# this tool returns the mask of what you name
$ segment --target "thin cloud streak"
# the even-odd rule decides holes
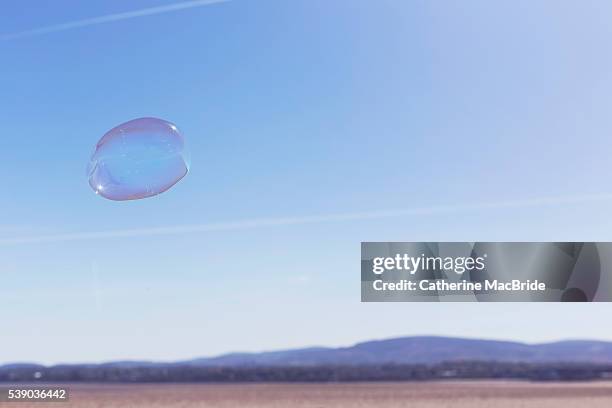
[[[593,195],[544,197],[520,200],[489,202],[458,205],[452,205],[408,208],[402,209],[306,216],[296,217],[266,218],[191,225],[103,231],[82,232],[61,234],[30,236],[0,239],[0,246],[59,242],[141,237],[146,236],[153,236],[240,230],[259,228],[333,222],[354,221],[373,219],[392,218],[411,216],[426,216],[457,213],[484,210],[496,210],[545,206],[556,206],[605,201],[612,201],[612,194],[597,194]]]
[[[0,35],[0,41],[5,41],[63,31],[95,25],[108,23],[135,18],[160,14],[199,7],[228,2],[232,0],[194,0],[167,5],[148,8],[126,12],[107,15],[83,19],[65,23],[37,28],[14,33]]]

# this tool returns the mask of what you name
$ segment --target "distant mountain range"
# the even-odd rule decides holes
[[[127,361],[123,362],[111,362],[98,365],[109,367],[141,367],[167,365],[171,366],[226,367],[302,366],[359,365],[410,364],[438,364],[446,362],[472,361],[514,363],[589,363],[612,364],[612,342],[594,341],[564,341],[540,344],[527,344],[518,342],[423,336],[421,337],[407,337],[364,342],[348,347],[333,348],[319,347],[257,353],[235,353],[172,363],[162,363]],[[14,365],[0,366],[2,368],[33,366],[31,365]]]
[[[233,353],[210,358],[202,358],[189,361],[184,363],[208,366],[298,366],[396,364],[436,364],[444,362],[469,361],[546,363],[555,362],[612,363],[612,342],[592,341],[565,341],[533,345],[515,342],[442,337],[409,337],[363,342],[349,347],[333,348],[319,347],[257,353]]]

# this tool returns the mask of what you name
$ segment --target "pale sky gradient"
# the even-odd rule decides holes
[[[33,361],[46,363],[144,359],[168,361],[235,351],[252,351],[316,345],[347,345],[358,341],[395,336],[431,334],[510,339],[534,342],[572,338],[612,339],[608,304],[360,304],[360,241],[612,241],[610,209],[612,56],[609,52],[612,5],[609,1],[469,0],[460,2],[379,0],[239,0],[24,36],[12,34],[183,3],[162,0],[92,1],[59,0],[49,4],[26,0],[7,0],[0,7],[3,105],[0,114],[3,132],[0,166],[3,204],[0,219],[0,321],[0,362]],[[117,124],[146,115],[171,120],[183,130],[192,155],[192,172],[170,191],[148,200],[118,203],[104,200],[91,192],[84,173],[88,157],[99,137]]]

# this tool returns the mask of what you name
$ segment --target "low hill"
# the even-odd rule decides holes
[[[235,353],[208,358],[200,358],[185,362],[189,364],[207,366],[299,366],[397,364],[436,364],[444,362],[469,361],[519,362],[534,363],[567,362],[594,363],[612,363],[612,343],[597,341],[568,341],[540,344],[528,344],[516,342],[442,337],[424,336],[420,337],[409,337],[363,342],[349,347],[333,348],[322,347],[255,353]]]

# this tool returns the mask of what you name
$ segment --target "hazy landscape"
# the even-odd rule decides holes
[[[221,356],[172,362],[121,361],[98,364],[63,364],[49,366],[21,363],[0,366],[0,387],[44,387],[50,384],[70,389],[70,401],[63,403],[47,403],[53,406],[71,406],[83,408],[148,407],[188,408],[192,407],[313,408],[375,407],[382,408],[414,407],[419,408],[511,408],[583,407],[600,408],[612,406],[612,343],[596,341],[569,341],[541,344],[441,337],[404,337],[364,342],[349,347],[333,348],[319,347],[258,353],[234,353]],[[41,403],[21,402],[20,407],[40,407]],[[12,402],[0,406],[15,406]]]
[[[567,341],[539,344],[528,344],[517,342],[441,337],[404,337],[391,339],[362,342],[352,346],[336,348],[318,347],[257,353],[233,353],[220,356],[170,362],[136,361],[118,361],[99,364],[59,364],[50,366],[28,363],[16,363],[0,366],[0,383],[56,382],[73,383],[210,383],[363,382],[444,380],[453,379],[486,380],[575,381],[612,379],[612,343],[599,341]]]
[[[261,408],[360,408],[368,407],[385,408],[409,407],[414,408],[517,408],[559,408],[605,408],[612,406],[612,383],[562,383],[486,382],[429,382],[425,383],[369,383],[347,384],[247,384],[243,385],[213,384],[123,385],[70,385],[71,396],[69,403],[20,403],[18,406],[35,408],[47,405],[56,406],[72,406],[81,408],[116,407],[190,408],[195,407],[226,408],[234,407]],[[12,402],[0,406],[16,406]]]

